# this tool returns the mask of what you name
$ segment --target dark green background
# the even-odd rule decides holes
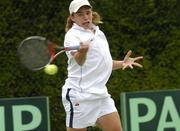
[[[139,63],[144,65],[144,69],[136,68],[134,70],[128,69],[125,71],[114,71],[107,85],[110,93],[115,100],[118,108],[119,108],[119,93],[123,91],[139,91],[150,90],[173,89],[179,88],[180,82],[180,56],[180,16],[180,0],[90,0],[94,10],[100,13],[104,23],[100,27],[106,35],[109,42],[111,52],[114,59],[121,60],[130,48],[133,52],[132,57],[143,55],[145,59]],[[64,31],[66,20],[69,14],[68,7],[71,0],[1,0],[0,3],[0,98],[6,98],[28,96],[49,96],[50,100],[50,106],[52,131],[61,131],[65,130],[65,115],[60,96],[62,87],[67,74],[66,68],[67,66],[65,54],[61,55],[55,62],[59,67],[59,71],[57,75],[51,76],[45,75],[43,71],[36,72],[32,72],[24,68],[19,62],[17,55],[17,48],[20,42],[25,38],[32,35],[38,35],[47,37],[62,46],[65,32]],[[61,62],[57,60],[61,58]],[[91,129],[95,131],[99,129]]]

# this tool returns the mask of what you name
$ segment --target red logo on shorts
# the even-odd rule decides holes
[[[75,106],[79,106],[79,103],[76,103]]]

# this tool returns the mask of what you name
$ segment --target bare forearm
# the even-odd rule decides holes
[[[80,47],[78,51],[74,53],[74,57],[78,65],[79,64],[81,66],[85,63],[88,50],[89,46],[90,45],[86,43],[82,43],[81,41],[80,46]]]
[[[74,57],[77,63],[81,66],[84,64],[86,59],[87,53],[82,52],[84,53],[80,52],[76,52],[74,55]]]
[[[113,60],[113,69],[112,67],[113,70],[122,69],[123,67],[123,63],[125,62],[121,61]]]

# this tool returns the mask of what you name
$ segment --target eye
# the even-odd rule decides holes
[[[77,13],[77,15],[81,17],[82,15],[83,17],[83,13],[79,13],[81,12]]]
[[[91,14],[91,11],[87,11],[86,14],[89,15]]]

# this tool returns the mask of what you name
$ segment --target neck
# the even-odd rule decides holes
[[[92,24],[90,24],[88,29],[92,31],[94,34],[96,30],[94,25]]]

